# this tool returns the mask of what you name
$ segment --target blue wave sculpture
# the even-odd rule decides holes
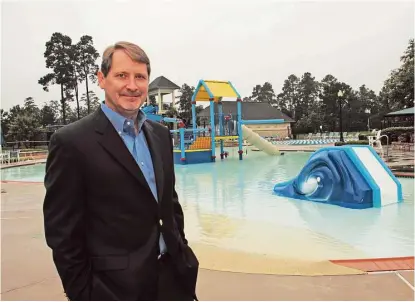
[[[352,146],[346,146],[342,147],[331,147],[320,149],[311,156],[306,164],[297,177],[289,181],[276,184],[273,190],[277,195],[296,199],[305,200],[336,205],[347,208],[361,209],[374,207],[375,204],[381,204],[381,194],[380,186],[371,175],[375,169],[387,168],[385,164],[374,165],[372,160],[372,167],[365,164],[366,159],[362,157],[372,156],[379,157],[372,149],[369,153],[356,152]],[[389,169],[388,175],[393,178],[392,181],[396,182],[398,191],[400,190],[400,185]],[[369,148],[371,147],[353,146],[356,148]],[[402,196],[402,192],[398,192],[397,197]]]

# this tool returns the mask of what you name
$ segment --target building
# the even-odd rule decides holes
[[[166,95],[172,94],[171,98],[172,100],[172,105],[174,108],[175,104],[175,90],[180,89],[178,85],[174,83],[170,80],[163,76],[159,76],[150,83],[149,86],[147,101],[147,104],[149,104],[149,99],[152,95],[156,97],[156,101],[159,109],[159,114],[161,114],[165,113],[164,107],[163,104],[163,97]]]
[[[384,116],[382,123],[382,128],[397,127],[410,127],[414,125],[414,107],[410,107],[405,109],[393,112],[391,112],[385,115]]]
[[[260,120],[283,119],[285,123],[277,124],[269,124],[245,125],[250,128],[261,136],[272,136],[282,138],[291,137],[292,130],[291,124],[295,122],[295,121],[267,102],[242,102],[242,120]],[[234,101],[222,101],[223,114],[232,116],[234,120],[236,120],[237,110],[237,103]],[[198,115],[200,126],[204,127],[210,124],[210,106],[206,106]],[[215,105],[215,115],[218,115],[218,109]]]

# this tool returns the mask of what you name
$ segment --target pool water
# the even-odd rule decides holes
[[[176,173],[176,189],[185,213],[185,230],[189,240],[224,248],[253,253],[265,254],[279,257],[309,259],[314,260],[410,256],[414,256],[414,179],[399,178],[403,188],[404,202],[387,206],[380,209],[353,210],[325,204],[296,200],[273,195],[273,188],[276,182],[289,180],[297,175],[312,153],[304,152],[288,152],[281,156],[272,157],[249,149],[242,162],[237,159],[237,149],[227,148],[230,154],[228,159],[211,163],[175,167]],[[2,170],[2,180],[43,181],[44,173],[44,164]]]

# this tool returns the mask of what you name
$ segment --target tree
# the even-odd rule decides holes
[[[2,136],[6,136],[9,130],[10,119],[9,114],[8,112],[3,110],[4,109],[0,109],[1,121],[1,130]]]
[[[72,44],[71,38],[58,32],[52,34],[50,41],[46,42],[46,49],[43,56],[46,58],[46,66],[48,69],[52,69],[52,72],[47,74],[40,79],[39,79],[38,83],[42,85],[44,90],[48,91],[48,86],[56,84],[60,85],[62,113],[63,123],[66,124],[66,104],[69,98],[69,94],[70,90],[73,86],[74,72],[74,66],[71,58]]]
[[[411,39],[404,53],[400,59],[402,63],[400,67],[391,71],[390,76],[385,81],[382,90],[382,95],[383,107],[388,110],[398,110],[400,109],[414,106],[414,39]]]
[[[191,86],[190,86],[185,83],[186,84],[183,84],[179,91],[180,91],[181,95],[180,95],[178,103],[179,105],[179,111],[181,116],[187,120],[185,121],[190,121],[192,118],[192,106],[191,101],[193,94],[195,90],[195,87]]]
[[[50,105],[44,104],[44,105],[40,111],[40,124],[45,127],[49,125],[54,125],[56,122],[56,116],[54,110]]]
[[[273,85],[268,82],[266,82],[262,85],[263,86],[259,85],[254,86],[251,97],[250,96],[249,101],[254,102],[266,102],[271,103],[269,104],[275,103],[276,99],[274,91],[272,86]]]
[[[309,109],[318,109],[318,106],[314,106],[319,102],[319,82],[315,81],[315,77],[312,77],[311,73],[307,72],[303,74],[303,75],[298,85],[298,95],[299,97],[296,110],[296,115],[298,119],[302,118],[304,116],[308,116],[312,111]]]
[[[75,94],[77,113],[77,119],[80,119],[81,115],[80,113],[79,92],[78,81],[80,81],[80,60],[81,54],[77,46],[78,45],[71,45],[70,54],[71,65],[72,63],[73,65],[73,71],[72,78],[68,86],[71,90],[74,90]]]
[[[24,107],[14,106],[10,111],[10,126],[8,135],[9,139],[17,140],[19,141],[34,140],[35,136],[39,132],[40,122],[40,109],[36,106],[32,97],[29,97],[24,100]]]
[[[324,118],[323,117],[322,123],[323,129],[332,131],[336,128],[336,124],[338,113],[338,97],[337,95],[340,88],[338,80],[333,76],[329,74],[324,77],[321,82],[320,97],[322,106],[322,110]]]
[[[158,105],[157,104],[156,98],[155,95],[151,95],[149,98],[149,105],[154,106]]]
[[[276,103],[278,108],[283,112],[295,120],[297,120],[295,115],[296,109],[300,99],[299,90],[299,84],[300,80],[295,74],[291,74],[284,82],[282,89],[282,93],[278,94]]]
[[[81,115],[83,117],[90,114],[91,111],[93,111],[97,110],[100,105],[100,101],[98,97],[95,93],[95,92],[91,90],[87,93],[84,93],[81,98],[81,102],[85,103],[86,107],[86,108],[85,112]]]
[[[97,78],[98,65],[96,63],[97,58],[98,60],[99,55],[93,44],[93,39],[90,35],[85,35],[81,37],[79,42],[75,46],[77,56],[77,63],[76,68],[79,78],[81,82],[85,81],[86,93],[87,114],[90,114],[92,109],[91,106],[91,101],[89,91],[89,81],[96,84]]]

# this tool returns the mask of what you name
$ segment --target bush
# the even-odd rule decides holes
[[[368,145],[369,143],[369,141],[367,140],[357,140],[359,141],[354,141],[342,142],[338,141],[340,142],[335,142],[335,146],[352,145]]]
[[[368,131],[363,131],[365,132],[360,132],[358,136],[358,140],[360,141],[361,140],[368,140],[368,136],[372,136],[373,134],[372,132]]]
[[[389,139],[389,143],[398,141],[401,142],[411,142],[411,138],[413,138],[414,132],[414,127],[389,127],[391,128],[386,128],[381,131],[381,135],[387,135]],[[386,144],[386,138],[382,138],[382,144]]]

